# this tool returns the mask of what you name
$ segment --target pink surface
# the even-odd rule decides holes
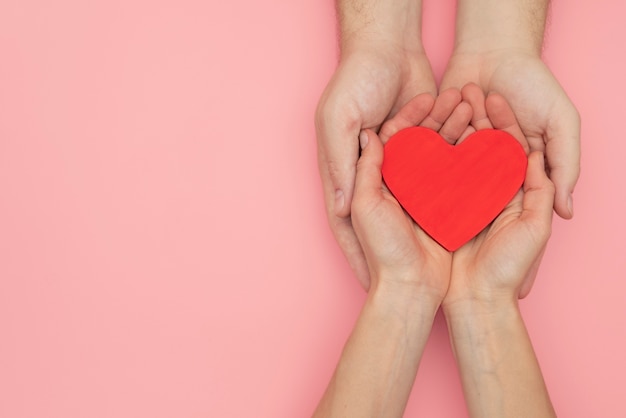
[[[327,227],[318,177],[312,116],[316,102],[335,65],[335,26],[332,1],[221,2],[182,0],[157,1],[3,0],[0,11],[0,417],[302,417],[310,414],[324,389],[364,297]],[[562,417],[625,417],[626,354],[626,233],[624,188],[626,144],[623,133],[626,62],[624,52],[626,5],[621,0],[598,2],[555,0],[545,57],[583,116],[583,172],[575,194],[575,220],[555,220],[553,237],[531,297],[521,303],[556,409]],[[437,318],[406,416],[461,417],[466,414],[443,320]],[[453,2],[426,2],[425,41],[438,76],[442,72],[452,44]]]

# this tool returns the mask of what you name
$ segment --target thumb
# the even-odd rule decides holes
[[[552,209],[554,202],[554,186],[545,173],[544,164],[543,153],[539,152],[532,152],[529,156],[526,177],[523,188],[524,192],[523,203],[523,211],[520,219],[530,225],[542,237],[541,241],[547,241],[550,234],[552,218]]]
[[[374,131],[368,129],[362,131],[359,136],[359,140],[362,150],[361,156],[357,164],[354,196],[354,200],[359,201],[367,201],[371,202],[382,195],[382,178],[381,169],[384,155],[382,142],[379,137]]]
[[[573,215],[573,206],[572,193],[580,172],[580,118],[575,108],[570,102],[568,112],[559,112],[559,115],[549,127],[546,133],[546,154],[548,165],[550,169],[550,177],[556,188],[554,208],[558,215],[565,219],[570,219]]]
[[[355,178],[355,168],[358,157],[358,145],[357,140],[358,130],[348,124],[333,123],[324,117],[320,117],[320,111],[316,116],[316,127],[318,143],[318,165],[324,188],[327,207],[335,216],[344,218],[350,215],[350,208]]]

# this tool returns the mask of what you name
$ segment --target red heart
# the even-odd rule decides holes
[[[512,135],[500,130],[487,129],[475,132],[457,146],[450,145],[435,131],[421,127],[412,127],[400,131],[391,137],[384,147],[384,158],[382,173],[385,183],[393,195],[419,226],[448,251],[455,251],[475,236],[494,220],[515,195],[525,179],[527,157],[521,145]]]

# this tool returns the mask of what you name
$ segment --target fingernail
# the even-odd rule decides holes
[[[364,131],[362,131],[359,136],[359,138],[361,149],[364,149],[366,146],[368,142],[368,136],[366,132]]]
[[[337,189],[335,193],[335,211],[339,211],[343,209],[344,203],[344,194],[342,190],[341,189]]]
[[[573,209],[573,198],[571,194],[570,194],[567,201],[567,206],[571,216],[575,215],[574,214]]]

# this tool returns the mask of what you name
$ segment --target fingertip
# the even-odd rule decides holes
[[[574,215],[573,202],[573,196],[564,191],[563,193],[557,193],[554,203],[554,209],[557,214],[563,219],[567,220],[572,219]]]
[[[362,155],[366,153],[369,154],[376,153],[383,146],[380,138],[376,132],[371,129],[365,129],[361,131],[359,137],[359,141],[361,145]]]
[[[556,189],[554,208],[557,214],[563,219],[570,219],[574,216],[573,191],[578,178],[579,171],[578,166],[571,167],[562,163],[561,161],[557,161],[558,164],[554,164],[550,159],[550,155],[554,156],[554,151],[552,148],[551,153],[547,153],[548,157],[548,162],[550,169],[550,178]]]
[[[566,175],[567,171],[560,167],[554,167],[556,168],[551,168],[550,177],[555,187],[555,193],[554,210],[561,218],[567,220],[573,218],[574,213],[573,204],[573,196],[572,196],[574,185],[571,181],[571,177]]]
[[[431,93],[426,92],[420,94],[416,96],[413,100],[415,100],[420,108],[431,110],[433,105],[434,105],[436,99],[435,98]]]
[[[368,132],[367,134],[366,130],[363,130],[359,135],[359,140],[360,146],[362,150],[366,148],[369,139]]]
[[[467,84],[461,89],[461,93],[464,100],[467,100],[468,97],[475,97],[476,95],[480,95],[484,96],[484,94],[482,90],[479,85],[473,82],[471,82]]]
[[[455,87],[451,87],[442,91],[439,96],[438,99],[442,98],[447,102],[456,102],[457,104],[461,102],[462,101],[462,97],[461,90]]]
[[[430,93],[426,92],[419,95],[419,96],[423,96],[423,103],[425,107],[428,106],[430,110],[434,104],[436,99],[434,95]]]
[[[361,132],[359,136],[360,143],[364,144],[360,159],[357,163],[355,187],[355,195],[361,195],[364,190],[368,190],[372,186],[377,186],[381,181],[381,169],[383,158],[383,147],[379,137],[373,130],[367,129]]]

